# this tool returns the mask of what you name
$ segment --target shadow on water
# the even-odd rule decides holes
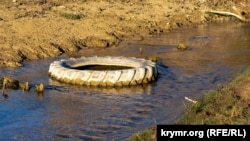
[[[182,115],[185,105],[190,103],[183,98],[186,96],[193,99],[198,99],[211,89],[215,89],[227,82],[240,71],[250,65],[250,34],[249,25],[245,25],[233,23],[225,25],[217,24],[205,25],[193,28],[180,29],[163,35],[154,36],[141,41],[123,41],[119,47],[105,49],[105,50],[85,49],[76,54],[75,57],[84,56],[92,56],[96,55],[101,56],[109,55],[142,57],[146,58],[155,57],[160,57],[162,62],[158,63],[159,72],[159,76],[156,82],[141,86],[136,86],[124,88],[100,88],[81,86],[77,86],[60,83],[48,77],[48,69],[51,62],[61,58],[54,58],[29,62],[25,62],[23,67],[16,69],[0,69],[0,75],[11,75],[24,82],[28,81],[33,85],[29,92],[18,90],[6,90],[9,96],[8,99],[0,98],[0,124],[1,140],[65,140],[69,139],[76,140],[124,140],[132,134],[145,129],[155,123],[162,124],[172,124]],[[46,84],[44,93],[37,94],[34,89],[34,86],[40,83]],[[190,48],[185,51],[181,51],[176,48],[178,43],[185,43]],[[139,48],[143,48],[143,54],[140,56]]]

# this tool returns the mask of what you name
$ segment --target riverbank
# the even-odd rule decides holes
[[[238,13],[245,17],[249,17],[249,12],[248,3],[243,0],[235,2],[226,0],[218,1],[195,1],[191,0],[185,1],[167,0],[169,1],[153,0],[109,0],[105,1],[99,0],[84,0],[86,1],[74,0],[61,1],[55,0],[48,1],[40,0],[17,0],[13,1],[7,0],[2,0],[0,3],[0,44],[1,51],[0,56],[0,67],[17,67],[22,66],[23,61],[33,60],[59,56],[62,55],[71,56],[78,53],[79,50],[91,48],[109,48],[118,46],[123,40],[143,40],[145,37],[165,33],[183,26],[191,26],[208,23],[214,20],[224,20],[229,18],[205,12],[207,10],[215,10],[235,12],[234,6],[238,8]],[[236,18],[229,17],[233,20],[238,21]]]
[[[186,112],[182,118],[177,121],[177,124],[238,124],[250,124],[250,115],[249,117],[250,111],[250,68],[249,68],[242,72],[236,77],[227,84],[221,87],[216,90],[211,91],[200,99],[198,103],[192,105],[186,109]]]
[[[197,101],[197,102],[190,105],[184,110],[186,110],[183,116],[173,124],[181,125],[185,124],[186,125],[200,125],[204,124],[209,125],[221,125],[225,124],[234,125],[239,125],[250,124],[250,116],[249,118],[250,110],[250,66],[247,69],[240,73],[233,79],[225,85],[221,87],[216,90],[212,90]],[[151,127],[143,132],[139,133],[132,136],[128,139],[129,141],[140,140],[156,140],[156,127]]]
[[[190,0],[183,1],[179,0],[169,0],[165,1],[157,0],[109,0],[105,1],[99,0],[68,0],[64,1],[54,0],[49,1],[41,0],[16,0],[16,3],[9,0],[1,0],[0,3],[0,67],[19,67],[25,61],[54,57],[62,55],[73,56],[81,50],[92,48],[113,48],[119,45],[123,40],[143,40],[146,36],[158,35],[185,26],[193,26],[208,23],[212,21],[224,21],[231,20],[239,22],[237,18],[229,16],[220,16],[216,14],[204,12],[207,10],[214,10],[235,12],[234,5],[238,9],[237,13],[247,18],[249,17],[249,2],[242,0],[235,2],[232,0],[202,0],[198,1]],[[233,105],[228,110],[232,109],[232,116],[240,116],[235,109],[240,108]],[[218,115],[214,110],[210,115]],[[239,113],[245,113],[246,107]],[[235,98],[239,97],[236,94]],[[150,138],[155,137],[150,135]],[[186,123],[190,121],[185,120]]]

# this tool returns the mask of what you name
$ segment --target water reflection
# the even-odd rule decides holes
[[[206,25],[196,28],[180,29],[167,34],[149,38],[143,41],[127,41],[122,43],[119,47],[100,50],[93,49],[83,50],[73,56],[75,57],[96,55],[101,56],[110,55],[143,57],[148,58],[154,56],[160,57],[163,60],[158,64],[159,72],[159,76],[156,82],[141,86],[137,86],[122,88],[101,88],[64,84],[49,78],[47,72],[51,62],[60,58],[53,58],[30,62],[25,62],[24,67],[17,69],[0,69],[0,75],[10,75],[19,80],[30,82],[32,89],[28,92],[17,90],[6,90],[9,96],[7,99],[1,98],[0,103],[0,124],[1,140],[106,140],[124,140],[133,133],[140,131],[156,123],[161,124],[172,124],[183,112],[184,104],[189,104],[184,98],[185,96],[195,99],[199,98],[211,89],[215,89],[229,80],[238,72],[250,65],[250,34],[249,25],[238,25],[234,23],[229,25],[216,24]],[[187,44],[191,50],[181,51],[176,49],[176,45],[181,42]],[[38,94],[35,90],[35,85],[41,83],[45,84],[45,92]],[[143,48],[143,55],[140,54],[140,48]],[[66,55],[61,58],[68,57]]]
[[[108,94],[117,95],[128,94],[128,95],[145,94],[151,94],[152,84],[144,84],[142,85],[135,86],[121,87],[105,87],[87,86],[71,86],[75,88],[74,90],[82,90],[86,93],[89,94],[93,93],[94,90],[96,94],[97,93]],[[66,87],[70,85],[71,84],[64,84],[52,79],[49,79],[49,84],[51,85],[51,89],[53,89],[57,87]]]

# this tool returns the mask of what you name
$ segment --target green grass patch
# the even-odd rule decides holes
[[[250,92],[244,89],[244,87],[250,86],[250,67],[241,73],[235,78],[226,85],[222,87],[215,91],[211,91],[200,99],[197,103],[192,105],[186,109],[184,116],[177,121],[177,124],[250,124],[250,103],[249,98]]]
[[[147,129],[143,132],[140,132],[135,134],[128,139],[128,141],[156,141],[156,127],[152,127]]]
[[[70,13],[65,12],[61,13],[61,16],[67,19],[73,20],[77,20],[81,19],[81,16],[78,14]]]
[[[206,124],[210,125],[231,124],[239,125],[246,124],[250,124],[250,90],[249,92],[250,84],[250,67],[240,73],[233,79],[225,85],[216,90],[211,91],[199,99],[198,102],[191,105],[186,108],[184,115],[174,124],[190,124],[195,125]],[[156,130],[153,128],[149,128],[143,132],[135,134],[128,139],[128,141],[153,141],[157,139],[151,137],[156,136]]]

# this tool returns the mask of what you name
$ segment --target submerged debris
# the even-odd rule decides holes
[[[29,91],[31,87],[30,88],[29,82],[24,82],[26,83],[19,83],[19,88],[25,91]]]
[[[3,91],[6,89],[11,89],[15,90],[20,89],[25,91],[29,91],[31,88],[30,84],[28,83],[30,82],[19,82],[19,81],[15,79],[10,76],[2,76],[4,77],[0,77],[0,87],[2,87],[2,95],[5,97],[9,96]],[[43,92],[44,90],[44,86],[42,83],[38,85],[36,85],[36,91],[39,92]]]
[[[44,87],[43,83],[38,84],[40,85],[36,85],[36,91],[39,92],[43,92],[44,91]]]
[[[185,45],[187,44],[181,43],[180,42],[177,46],[177,49],[181,50],[185,50],[189,48]]]
[[[10,76],[5,76],[1,78],[0,79],[0,87],[3,87],[9,89],[19,89],[19,82],[20,81],[16,80]]]

